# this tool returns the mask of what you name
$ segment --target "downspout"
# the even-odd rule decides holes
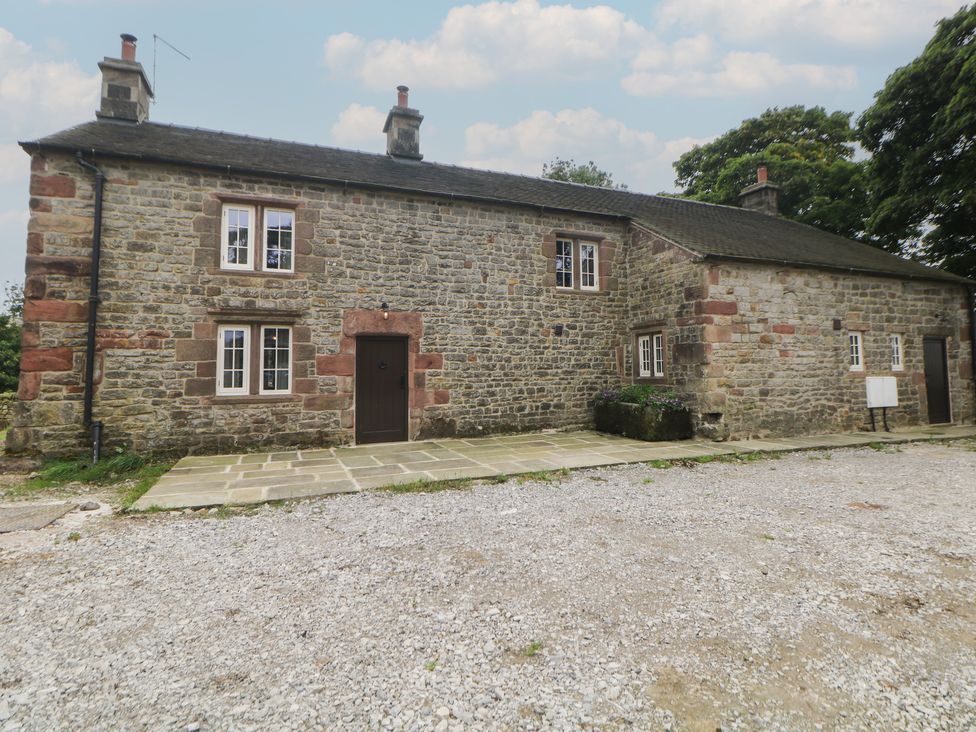
[[[969,288],[969,304],[970,326],[971,330],[970,334],[971,352],[971,376],[973,383],[974,394],[973,419],[976,424],[976,286],[971,285]]]
[[[92,241],[89,305],[88,312],[85,368],[84,381],[84,426],[91,428],[92,452],[93,463],[97,463],[100,457],[102,425],[100,421],[93,422],[92,415],[93,410],[97,309],[99,301],[99,277],[100,267],[103,194],[105,175],[97,166],[85,160],[80,150],[76,155],[78,164],[95,174],[94,185],[94,217]]]

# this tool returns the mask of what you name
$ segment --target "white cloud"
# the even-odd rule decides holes
[[[0,138],[25,134],[32,135],[50,132],[92,117],[98,100],[100,82],[98,75],[87,76],[75,62],[56,62],[43,60],[25,43],[18,40],[6,29],[0,28]]]
[[[0,144],[0,185],[23,181],[25,185],[29,177],[30,159],[26,153],[16,144]]]
[[[334,142],[339,145],[367,146],[367,149],[377,147],[383,139],[381,133],[387,114],[372,106],[365,106],[354,103],[341,112],[335,124],[330,128]]]
[[[662,29],[674,26],[713,33],[724,39],[736,42],[764,42],[765,48],[786,37],[802,38],[818,37],[853,46],[875,46],[895,44],[908,37],[929,37],[933,24],[941,18],[954,13],[963,4],[961,0],[753,0],[745,5],[724,0],[666,0],[657,13]]]
[[[683,138],[679,140],[663,141],[651,131],[633,129],[617,119],[605,116],[593,108],[562,110],[558,112],[536,111],[509,127],[483,122],[472,125],[466,130],[465,160],[461,164],[474,167],[540,176],[543,164],[557,157],[575,160],[580,163],[592,160],[601,168],[614,174],[615,181],[628,184],[633,190],[655,192],[673,188],[674,176],[671,164],[682,153],[707,139]]]
[[[730,52],[723,58],[718,66],[707,70],[679,67],[657,71],[638,71],[624,78],[620,83],[625,91],[636,96],[651,96],[680,95],[698,97],[717,97],[759,93],[771,88],[798,85],[821,89],[849,89],[857,84],[856,70],[849,66],[832,66],[808,64],[785,64],[769,53]]]
[[[499,81],[504,75],[552,74],[570,78],[589,71],[593,66],[629,57],[654,39],[651,33],[619,11],[604,5],[582,8],[565,5],[540,6],[538,0],[517,0],[506,2],[494,1],[452,8],[434,35],[422,40],[365,40],[347,32],[331,36],[325,42],[325,64],[334,72],[351,72],[370,88],[383,89],[402,83],[435,88],[474,88]]]

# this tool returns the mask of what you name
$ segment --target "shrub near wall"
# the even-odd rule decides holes
[[[658,441],[688,439],[693,433],[691,414],[686,405],[671,391],[648,385],[634,384],[615,389],[605,389],[597,395],[594,404],[594,419],[596,430],[648,441]]]
[[[16,399],[16,393],[11,392],[0,393],[0,431],[4,430],[11,424],[13,407]],[[2,445],[0,445],[0,450],[2,450]]]

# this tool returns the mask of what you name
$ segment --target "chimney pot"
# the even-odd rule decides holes
[[[121,58],[126,61],[135,61],[136,55],[136,43],[137,39],[134,35],[128,34],[121,34],[122,43],[121,50]]]
[[[397,105],[400,107],[408,107],[408,97],[409,87],[402,85],[397,87],[398,96],[398,100]]]
[[[766,164],[760,164],[757,169],[757,183],[766,183],[768,179],[768,172]]]

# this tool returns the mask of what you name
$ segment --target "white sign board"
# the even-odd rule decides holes
[[[894,407],[898,406],[897,381],[895,377],[866,377],[867,403],[867,408],[875,408]]]

